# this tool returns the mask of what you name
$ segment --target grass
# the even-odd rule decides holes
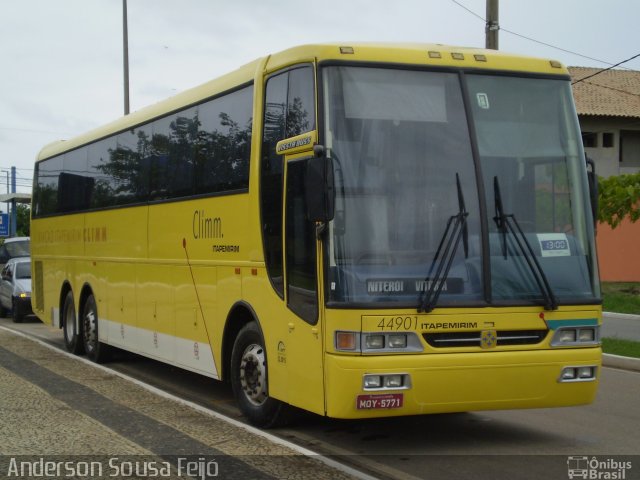
[[[622,313],[633,314],[640,314],[640,282],[602,282],[603,302],[603,311]]]
[[[640,315],[640,282],[602,282],[603,310],[609,312],[623,313]],[[604,353],[630,357],[640,358],[640,342],[630,340],[615,338],[602,338],[602,348]]]
[[[640,358],[640,342],[615,338],[602,338],[602,348],[604,353],[630,357]]]

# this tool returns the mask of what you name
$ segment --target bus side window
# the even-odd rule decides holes
[[[277,142],[285,136],[286,100],[287,95],[288,73],[269,78],[266,89],[264,112],[264,127],[261,160],[261,178],[260,193],[262,230],[264,246],[266,268],[274,288],[280,296],[284,297],[283,268],[282,229],[283,157],[277,154],[275,150]]]
[[[262,228],[266,267],[274,289],[280,296],[284,298],[283,269],[283,252],[282,248],[283,238],[282,207],[283,195],[283,157],[275,152],[277,141],[315,129],[315,100],[313,68],[309,65],[283,72],[268,79],[266,84],[263,139],[261,157],[260,201],[261,205]]]

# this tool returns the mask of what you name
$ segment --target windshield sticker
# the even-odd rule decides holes
[[[546,233],[544,234],[537,234],[537,236],[540,246],[542,257],[549,257],[570,256],[571,254],[569,243],[566,234],[562,233]]]
[[[486,93],[477,93],[476,95],[479,108],[484,109],[488,109],[490,108],[488,96]]]

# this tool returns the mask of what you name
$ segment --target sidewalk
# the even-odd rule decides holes
[[[603,323],[601,333],[601,337],[625,339],[640,342],[640,315],[625,314],[612,312],[603,312]],[[608,354],[603,354],[603,365],[609,367],[618,368],[627,370],[640,371],[640,359]]]
[[[278,479],[282,478],[347,479],[350,475],[333,467],[309,452],[256,430],[218,417],[204,409],[199,409],[185,402],[161,395],[81,359],[60,353],[26,337],[0,329],[0,410],[3,414],[0,426],[0,477],[4,478],[24,462],[29,468],[62,467],[96,467],[106,479],[121,465],[144,469],[147,477],[171,464],[171,478],[187,477],[188,467],[215,469],[217,479]]]
[[[601,331],[601,337],[618,338],[640,342],[640,315],[635,315],[607,312],[603,312],[603,323]]]

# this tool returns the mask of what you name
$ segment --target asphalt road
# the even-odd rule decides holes
[[[606,469],[622,461],[631,461],[633,468],[625,470],[623,479],[640,478],[640,373],[603,367],[599,392],[595,402],[588,406],[568,408],[481,412],[360,421],[339,421],[302,413],[292,427],[270,431],[282,438],[330,457],[379,478],[473,479],[567,479],[569,465],[577,458],[595,459],[601,463],[600,472],[612,473]],[[130,354],[123,354],[108,366],[179,397],[241,420],[228,387],[215,381]],[[0,325],[18,329],[62,348],[62,334],[37,322],[14,326],[9,320],[0,320]]]

